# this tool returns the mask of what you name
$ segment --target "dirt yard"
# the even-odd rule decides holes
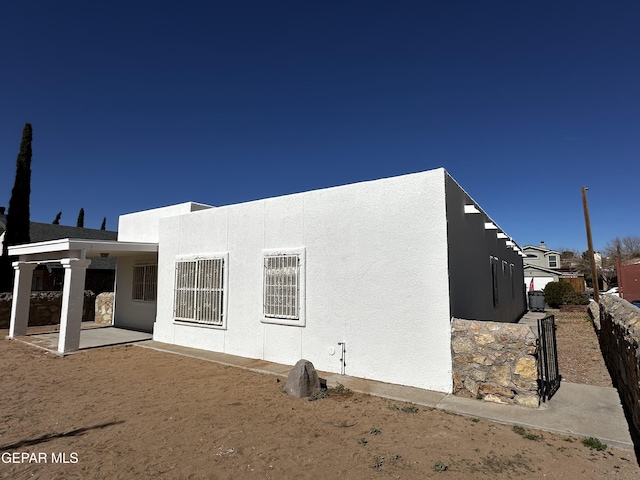
[[[86,351],[62,358],[17,341],[4,341],[5,329],[0,340],[1,381],[0,404],[3,420],[0,429],[0,478],[15,479],[307,479],[324,478],[361,479],[391,478],[408,479],[507,479],[540,478],[561,479],[640,478],[640,469],[633,453],[609,447],[603,450],[590,449],[576,438],[498,424],[349,392],[329,391],[329,398],[313,401],[293,399],[283,393],[283,384],[274,377],[133,346],[110,347]],[[561,372],[567,381],[610,386],[590,323],[580,314],[558,314],[558,332]]]

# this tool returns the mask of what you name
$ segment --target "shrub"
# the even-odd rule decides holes
[[[602,442],[598,439],[594,437],[587,437],[589,438],[584,438],[582,441],[583,445],[591,449],[594,449],[598,451],[603,451],[607,449],[607,445]]]
[[[565,303],[566,305],[565,298],[575,293],[572,287],[569,283],[563,282],[551,282],[546,285],[544,289],[545,297],[545,301],[550,307],[555,308]]]
[[[589,305],[589,300],[588,296],[581,293],[573,292],[565,296],[563,303],[569,305]]]
[[[440,461],[437,461],[433,466],[434,471],[439,472],[443,472],[447,471],[448,467],[447,465]]]
[[[314,401],[328,398],[327,390],[325,389],[320,389],[312,394],[309,398],[309,401]]]
[[[342,393],[346,393],[350,392],[350,389],[346,387],[342,384],[341,383],[337,383],[337,385],[333,388],[334,393],[338,393],[338,394]]]

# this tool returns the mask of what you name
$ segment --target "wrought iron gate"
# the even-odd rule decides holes
[[[555,317],[551,315],[538,320],[538,361],[539,373],[538,388],[539,394],[543,402],[551,398],[560,387],[561,379],[558,368]]]

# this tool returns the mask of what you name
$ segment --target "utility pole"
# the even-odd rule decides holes
[[[596,266],[592,240],[590,220],[586,192],[589,188],[583,185],[582,190],[582,197],[585,220],[586,231],[588,246],[588,253],[591,265],[593,284],[594,301],[599,304],[599,296],[598,285],[597,270]]]

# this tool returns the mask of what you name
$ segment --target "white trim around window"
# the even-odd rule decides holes
[[[263,250],[263,297],[262,322],[274,324],[304,327],[306,323],[306,254],[304,246],[299,248],[277,249]]]
[[[175,268],[174,291],[174,306],[173,313],[175,324],[222,329],[226,329],[228,294],[228,252],[214,254],[182,256],[176,257]]]

